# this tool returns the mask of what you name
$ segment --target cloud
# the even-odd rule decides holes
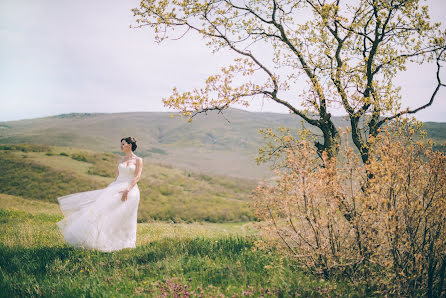
[[[190,34],[180,41],[167,41],[159,45],[154,42],[152,31],[147,28],[130,30],[129,25],[135,22],[130,9],[138,6],[139,0],[121,1],[98,0],[94,1],[12,0],[1,0],[0,5],[0,84],[2,108],[0,112],[0,120],[13,120],[61,113],[78,112],[165,111],[160,98],[169,96],[173,87],[177,86],[181,90],[189,90],[195,87],[201,87],[206,78],[231,62],[234,56],[226,51],[213,55],[198,36]],[[416,104],[431,90],[434,82],[430,76],[419,76],[419,69],[413,68],[398,79],[410,104]],[[443,89],[433,107],[419,114],[419,119],[445,121],[446,105],[444,99],[446,94]],[[259,100],[249,110],[287,112],[284,108],[268,101],[263,102]],[[446,5],[433,0],[428,3],[441,8],[432,10],[433,19],[440,19]]]

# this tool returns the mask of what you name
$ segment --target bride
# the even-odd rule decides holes
[[[61,220],[57,224],[66,242],[73,246],[81,248],[96,249],[105,252],[115,251],[125,248],[136,248],[137,215],[140,193],[137,183],[140,179],[143,165],[142,159],[133,153],[137,146],[134,137],[121,138],[121,150],[126,155],[117,161],[116,179],[105,188],[66,195],[58,198],[60,208],[65,218]]]

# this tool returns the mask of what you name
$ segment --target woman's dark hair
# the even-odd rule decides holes
[[[135,151],[137,147],[135,138],[131,137],[125,137],[127,138],[122,138],[121,141],[122,143],[122,140],[125,140],[127,143],[132,145],[132,151]]]

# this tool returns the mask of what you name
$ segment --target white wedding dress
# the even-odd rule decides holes
[[[58,198],[60,208],[66,218],[56,223],[58,226],[66,242],[74,247],[93,249],[108,252],[119,250],[125,248],[136,248],[137,213],[140,197],[140,191],[136,183],[129,192],[125,201],[121,201],[122,195],[120,191],[125,190],[133,180],[136,168],[133,164],[126,166],[122,163],[119,163],[118,168],[119,174],[116,180],[103,189],[81,192],[67,195]]]

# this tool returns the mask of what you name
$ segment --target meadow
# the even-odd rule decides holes
[[[360,296],[360,292],[344,282],[325,281],[310,275],[295,261],[276,253],[274,249],[258,246],[256,241],[261,241],[251,223],[173,223],[160,221],[149,223],[139,223],[137,230],[137,248],[105,253],[95,250],[82,250],[70,247],[65,243],[55,223],[63,218],[57,204],[2,194],[0,200],[0,297],[127,297],[131,296],[204,297],[231,297],[250,296],[254,297],[327,296]]]
[[[80,250],[66,244],[56,225],[63,217],[56,200],[59,195],[104,187],[114,179],[116,155],[112,153],[81,150],[77,148],[30,144],[0,146],[0,263],[0,297],[126,297],[130,296],[205,297],[235,297],[244,296],[261,297],[332,296],[361,296],[361,290],[354,287],[346,281],[327,281],[308,273],[297,261],[285,256],[274,248],[265,246],[255,220],[249,208],[249,194],[255,184],[248,180],[206,175],[145,162],[146,174],[139,183],[142,195],[139,207],[136,248],[107,253],[94,250]]]

